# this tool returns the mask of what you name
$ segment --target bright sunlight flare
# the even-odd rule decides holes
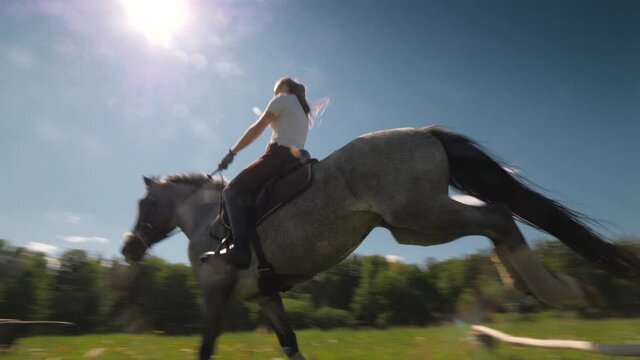
[[[149,42],[167,47],[171,45],[173,38],[183,29],[187,22],[188,18],[188,12],[187,5],[185,0],[120,0],[124,6],[128,18],[130,23],[136,30],[141,31]]]

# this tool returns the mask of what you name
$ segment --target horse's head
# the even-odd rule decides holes
[[[151,178],[143,177],[147,188],[147,192],[145,197],[139,201],[139,209],[138,218],[132,231],[125,234],[121,251],[125,258],[129,262],[135,262],[139,261],[143,258],[146,251],[154,244],[166,238],[172,230],[176,228],[176,218],[174,212],[173,200],[166,188],[166,184]]]

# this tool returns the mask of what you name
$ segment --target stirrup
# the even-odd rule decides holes
[[[234,243],[218,251],[209,251],[200,256],[200,261],[204,262],[208,261],[210,257],[214,256],[225,262],[230,265],[238,269],[245,270],[249,268],[251,264],[251,259],[249,256],[248,261],[238,261],[238,256],[232,250],[234,247]]]
[[[227,236],[222,239],[218,245],[215,250],[215,252],[220,253],[224,252],[223,251],[223,250],[227,250],[227,251],[233,248],[234,247],[234,243],[231,236]]]
[[[234,248],[234,244],[230,244],[228,247],[224,247],[220,246],[224,243],[220,243],[216,248],[215,250],[204,252],[200,257],[201,262],[205,262],[212,256],[219,256],[225,258],[226,258],[231,255],[230,254],[230,250]]]

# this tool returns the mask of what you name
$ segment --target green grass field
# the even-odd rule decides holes
[[[469,326],[460,324],[425,328],[397,328],[385,330],[335,330],[331,331],[303,330],[297,333],[301,349],[309,359],[345,360],[358,359],[506,359],[613,359],[614,357],[569,350],[553,350],[525,348],[502,344],[493,350],[487,350],[474,343],[468,334]],[[0,354],[0,360],[35,359],[59,360],[80,359],[195,359],[199,340],[198,336],[178,337],[151,335],[108,334],[67,337],[35,337],[19,339],[16,345]],[[515,317],[504,316],[486,325],[517,336],[526,336],[542,338],[556,338],[593,341],[605,343],[640,343],[640,319],[583,320],[546,315],[539,316],[533,321],[524,321]],[[217,359],[284,359],[274,334],[263,332],[226,333],[219,339]]]

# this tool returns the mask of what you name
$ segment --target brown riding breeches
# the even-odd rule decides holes
[[[231,181],[227,186],[244,194],[249,195],[253,202],[260,191],[267,182],[281,174],[286,164],[295,157],[292,153],[289,147],[272,143],[267,148],[266,153],[250,164]]]

